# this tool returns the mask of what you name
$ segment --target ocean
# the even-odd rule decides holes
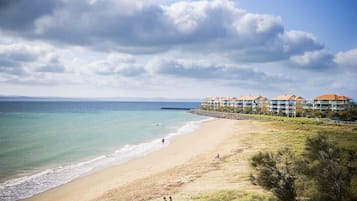
[[[74,179],[114,164],[123,163],[135,157],[139,157],[168,145],[177,136],[190,132],[199,127],[201,122],[208,118],[176,110],[160,110],[161,107],[182,107],[195,108],[199,107],[199,103],[177,102],[87,102],[23,101],[17,101],[13,102],[5,101],[0,103],[0,200],[9,201],[26,198],[68,182]],[[165,144],[161,143],[161,138],[165,138]]]

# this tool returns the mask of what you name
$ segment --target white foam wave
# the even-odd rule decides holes
[[[139,157],[169,145],[172,140],[177,136],[192,132],[200,126],[200,124],[214,118],[209,118],[199,121],[192,121],[187,123],[176,131],[177,132],[167,134],[165,137],[165,144],[162,144],[161,139],[155,139],[151,141],[133,145],[128,144],[111,154],[107,155],[103,155],[90,160],[66,166],[60,166],[53,169],[49,169],[33,175],[10,180],[0,184],[0,201],[12,201],[27,198],[50,189],[69,182],[81,176],[91,173],[107,166],[125,162],[133,158]]]

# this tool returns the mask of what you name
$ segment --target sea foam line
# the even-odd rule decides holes
[[[166,140],[164,145],[162,145],[161,139],[155,139],[151,141],[133,145],[128,144],[117,150],[111,154],[99,156],[90,160],[66,166],[60,166],[56,168],[46,170],[39,173],[10,180],[0,184],[0,200],[5,201],[13,201],[28,198],[40,193],[71,181],[82,176],[96,171],[103,168],[114,164],[118,164],[126,162],[131,159],[143,156],[170,144],[170,143],[175,137],[189,133],[199,128],[202,123],[214,119],[213,117],[198,121],[192,121],[188,122],[177,130],[176,132],[167,134],[165,137]]]

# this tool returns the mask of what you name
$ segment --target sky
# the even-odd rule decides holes
[[[353,0],[316,0],[312,1],[290,0],[213,0],[209,1],[157,0],[47,0],[0,0],[0,95],[12,96],[59,97],[138,97],[147,98],[160,97],[176,99],[200,99],[213,96],[227,96],[260,95],[270,98],[283,94],[294,94],[309,99],[327,93],[345,95],[357,101],[357,11],[357,3]]]

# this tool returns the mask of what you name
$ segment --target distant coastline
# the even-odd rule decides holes
[[[80,98],[72,97],[47,97],[25,96],[8,96],[0,95],[0,102],[3,101],[49,101],[55,102],[59,101],[68,102],[92,102],[101,101],[106,102],[104,101],[113,102],[200,102],[200,99],[194,98],[175,98],[153,97],[149,98],[139,97],[78,97]]]

